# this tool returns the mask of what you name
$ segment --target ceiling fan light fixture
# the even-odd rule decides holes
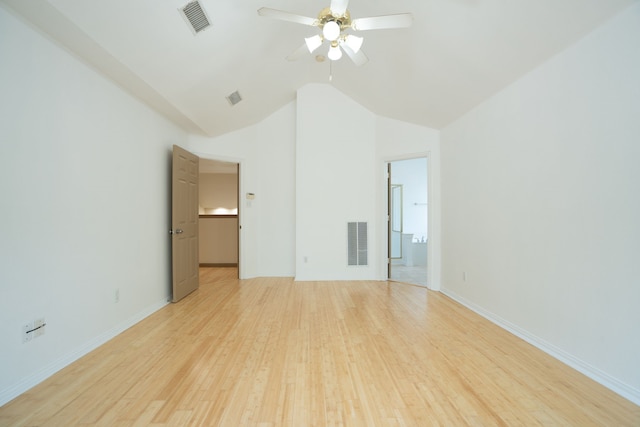
[[[335,61],[339,60],[342,56],[342,52],[339,46],[334,46],[332,45],[329,49],[329,50],[327,55],[330,60]]]
[[[323,41],[322,37],[320,35],[316,35],[312,37],[305,38],[306,45],[310,53],[313,53],[316,49],[322,45]]]
[[[318,13],[317,18],[313,18],[279,10],[263,7],[258,10],[258,15],[301,24],[319,29],[320,35],[313,37],[305,38],[305,44],[301,45],[295,52],[285,58],[291,62],[304,53],[306,48],[312,54],[327,41],[330,46],[327,55],[328,59],[335,61],[340,59],[345,52],[356,66],[361,66],[368,62],[368,58],[362,51],[363,38],[346,33],[355,31],[381,29],[404,28],[411,26],[413,19],[411,13],[404,13],[360,18],[352,20],[351,15],[348,9],[349,0],[330,0],[330,6],[323,9]],[[321,55],[316,55],[316,60],[321,61],[326,58]]]
[[[332,20],[333,21],[327,21],[323,26],[322,31],[325,39],[332,41],[336,41],[339,37],[341,31],[340,26],[337,22]]]
[[[345,45],[355,53],[357,53],[360,49],[363,43],[363,37],[361,37],[353,35],[347,35],[344,41]]]

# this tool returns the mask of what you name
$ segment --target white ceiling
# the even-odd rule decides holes
[[[257,9],[264,6],[313,17],[323,8],[329,6],[330,0],[297,1],[287,0],[199,0],[214,25],[195,37],[178,11],[188,0],[1,0],[32,23],[144,101],[190,132],[216,136],[258,122],[295,98],[296,90],[310,82],[329,82],[329,61],[318,63],[309,55],[294,63],[284,59],[304,42],[303,38],[318,33],[315,28],[258,16]],[[352,18],[411,12],[415,19],[412,28],[361,32],[365,39],[362,49],[370,61],[359,69],[345,56],[334,64],[332,85],[376,114],[434,128],[441,128],[553,55],[557,53],[636,0],[351,0],[349,7]],[[232,108],[225,97],[238,89],[244,100]]]

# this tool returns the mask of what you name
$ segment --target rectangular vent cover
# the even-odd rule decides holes
[[[182,14],[189,24],[194,34],[197,34],[211,26],[210,21],[206,13],[198,1],[192,1],[187,4],[180,10]]]
[[[368,222],[348,222],[348,266],[364,266],[368,265]]]

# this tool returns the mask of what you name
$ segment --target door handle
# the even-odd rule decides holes
[[[174,230],[170,230],[169,233],[172,234],[182,234],[183,232],[183,230],[181,229],[178,229]]]

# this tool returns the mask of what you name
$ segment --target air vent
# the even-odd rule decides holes
[[[234,92],[226,97],[226,98],[231,105],[232,106],[236,105],[238,103],[242,100],[242,98],[238,91],[236,91]]]
[[[211,26],[210,21],[206,13],[198,1],[192,1],[179,10],[189,24],[191,29],[194,34],[198,34]]]
[[[348,222],[348,266],[364,266],[368,265],[368,222]]]

